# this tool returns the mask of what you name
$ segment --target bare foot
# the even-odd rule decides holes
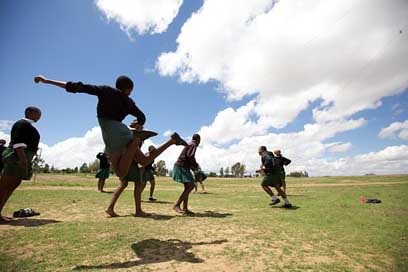
[[[136,217],[148,217],[153,215],[151,213],[147,213],[142,211],[140,212],[138,212],[133,215]]]
[[[185,212],[178,206],[174,206],[173,209],[178,213],[182,214]]]
[[[119,217],[118,213],[117,215],[113,210],[108,210],[110,209],[104,211],[111,217]]]
[[[185,213],[183,214],[190,215],[194,215],[195,213],[187,209],[182,211]]]

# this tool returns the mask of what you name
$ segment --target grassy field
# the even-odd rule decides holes
[[[107,218],[104,212],[112,194],[96,193],[96,180],[90,176],[50,175],[38,175],[35,183],[26,181],[14,194],[5,208],[4,215],[10,216],[12,212],[21,208],[30,207],[41,212],[40,216],[16,220],[8,225],[0,225],[0,271],[215,271],[408,271],[408,176],[325,177],[301,179],[288,179],[289,198],[296,208],[290,210],[269,206],[270,200],[260,187],[258,179],[208,179],[205,183],[208,194],[192,194],[190,200],[191,209],[197,214],[193,216],[178,216],[172,209],[172,205],[180,193],[182,186],[166,178],[158,179],[156,193],[157,203],[147,202],[148,194],[144,193],[144,210],[156,214],[149,218],[134,218],[133,186],[131,182],[118,203],[117,212],[122,216],[118,218]],[[360,204],[360,196],[382,199],[383,204]],[[111,192],[119,180],[111,178],[106,185]]]

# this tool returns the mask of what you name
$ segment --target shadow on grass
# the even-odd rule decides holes
[[[220,218],[224,218],[233,215],[230,213],[222,213],[210,211],[206,211],[203,213],[198,213],[186,214],[182,216],[195,217],[203,217]]]
[[[199,191],[195,192],[191,192],[194,194],[213,194],[215,193],[204,191],[205,192]]]
[[[142,200],[143,203],[159,204],[174,204],[173,202],[163,201],[155,200],[157,201],[146,201]]]
[[[276,209],[292,210],[296,210],[300,208],[299,206],[292,205],[292,207],[290,208],[286,208],[282,206],[271,206],[271,208]]]
[[[158,214],[153,213],[149,216],[143,217],[135,217],[134,214],[125,215],[123,216],[118,216],[121,217],[131,217],[147,219],[160,220],[169,220],[175,217],[174,215],[170,215]]]
[[[31,227],[37,227],[39,226],[57,223],[63,222],[61,221],[49,219],[41,219],[25,218],[21,218],[23,219],[19,219],[13,220],[5,224],[6,225],[18,226]]]
[[[102,269],[117,269],[128,268],[140,265],[166,262],[174,260],[179,262],[200,263],[204,263],[203,259],[197,257],[192,253],[186,251],[191,250],[192,246],[205,245],[214,245],[228,242],[228,240],[218,240],[210,242],[198,242],[196,243],[186,242],[176,239],[171,239],[163,241],[156,239],[148,239],[130,245],[135,254],[140,259],[138,260],[97,265],[84,265],[76,266],[73,270]]]

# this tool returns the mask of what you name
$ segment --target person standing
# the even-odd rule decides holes
[[[9,198],[22,181],[31,179],[32,175],[32,161],[38,149],[40,139],[40,135],[37,129],[32,125],[41,119],[41,110],[33,106],[25,108],[25,117],[19,120],[13,124],[11,131],[10,141],[9,145],[2,154],[2,158],[4,165],[3,173],[0,179],[0,223],[6,223],[12,219],[2,216],[1,213]]]
[[[99,152],[96,157],[100,161],[98,170],[95,177],[98,178],[98,191],[101,192],[105,192],[104,189],[105,182],[107,178],[109,178],[110,163],[107,155],[103,152]]]

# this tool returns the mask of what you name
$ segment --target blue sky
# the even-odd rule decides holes
[[[406,156],[400,155],[407,150],[408,84],[408,65],[402,56],[406,56],[408,27],[402,34],[395,31],[404,26],[406,2],[398,1],[388,10],[383,10],[384,1],[377,0],[367,9],[368,1],[356,6],[352,1],[336,1],[327,11],[331,16],[320,15],[321,3],[312,1],[310,6],[300,9],[295,5],[279,3],[269,9],[272,1],[260,0],[249,2],[184,1],[180,0],[161,2],[176,10],[176,16],[167,20],[165,29],[154,34],[155,12],[163,12],[145,1],[139,1],[138,11],[131,5],[122,9],[115,9],[115,3],[108,0],[92,1],[5,1],[0,2],[1,65],[0,78],[1,82],[0,119],[3,123],[19,119],[27,105],[36,105],[42,109],[43,115],[37,126],[40,132],[46,160],[61,167],[75,165],[82,161],[92,161],[94,152],[102,145],[97,129],[87,138],[86,133],[97,127],[96,112],[96,97],[80,94],[69,94],[55,87],[33,84],[33,77],[38,74],[54,79],[113,85],[118,75],[125,74],[133,79],[135,87],[132,97],[147,116],[146,127],[161,133],[153,140],[154,144],[162,142],[166,131],[177,131],[186,138],[199,131],[203,137],[203,145],[197,155],[204,169],[216,171],[219,167],[231,165],[237,160],[244,162],[252,172],[259,164],[256,147],[261,144],[284,150],[294,161],[291,170],[307,170],[316,175],[325,174],[317,164],[325,163],[330,173],[341,174],[362,158],[370,157],[371,167],[353,170],[351,174],[359,174],[380,168],[379,173],[402,173],[408,164]],[[76,147],[71,145],[73,137],[78,148],[87,141],[99,143],[75,159],[67,155],[65,161],[55,157],[60,154],[56,149],[64,150],[65,154]],[[153,27],[140,31],[140,22],[132,24],[122,18],[132,18],[152,12]],[[180,150],[174,147],[163,157],[169,165],[173,163]],[[391,168],[376,160],[378,156],[397,162]],[[1,135],[7,138],[9,127],[2,126]],[[320,128],[311,134],[305,124]],[[380,131],[397,123],[380,137]],[[305,18],[310,25],[296,18]],[[390,19],[387,12],[395,15]],[[309,21],[312,15],[316,22]]]

